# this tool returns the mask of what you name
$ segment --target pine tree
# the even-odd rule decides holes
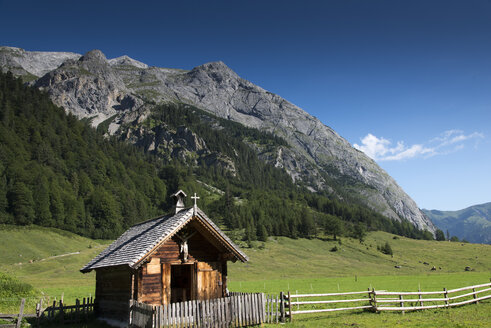
[[[393,255],[393,251],[388,241],[387,241],[383,247],[381,248],[383,249],[381,249],[383,253],[389,255]]]
[[[35,207],[36,216],[35,223],[42,226],[54,226],[50,209],[50,202],[49,193],[50,195],[49,187],[49,183],[46,176],[42,175],[37,178],[38,182],[34,189],[34,195],[33,195]]]
[[[268,233],[266,227],[263,225],[262,224],[259,228],[258,239],[261,241],[266,242],[268,238]]]
[[[16,221],[19,224],[24,225],[33,224],[35,214],[34,209],[35,204],[34,203],[31,190],[22,182],[17,181],[9,192],[9,205]]]
[[[309,238],[313,238],[316,234],[316,228],[314,220],[311,213],[310,213],[308,209],[304,207],[302,210],[301,219],[301,223],[299,229],[298,229],[302,237]]]
[[[445,241],[445,236],[442,230],[438,229],[437,228],[435,235],[435,239],[438,241]]]
[[[7,209],[8,205],[7,192],[7,183],[6,176],[2,174],[1,173],[2,170],[0,170],[0,223],[7,223]],[[1,168],[1,164],[0,162],[0,166]]]
[[[361,223],[359,222],[354,225],[353,236],[353,237],[358,239],[361,244],[363,242],[366,235],[366,227]]]

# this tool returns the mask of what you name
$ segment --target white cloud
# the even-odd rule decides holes
[[[376,137],[370,133],[361,139],[361,145],[355,144],[353,146],[375,160],[382,161],[395,161],[413,158],[421,156],[426,157],[451,153],[465,148],[465,142],[472,140],[479,140],[485,138],[482,133],[476,132],[466,135],[460,130],[448,130],[438,136],[423,144],[416,144],[406,147],[403,141],[398,141],[394,147],[391,141],[382,137]]]

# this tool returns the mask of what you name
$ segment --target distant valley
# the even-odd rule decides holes
[[[473,206],[461,210],[455,211],[423,210],[428,217],[432,220],[434,224],[446,234],[447,230],[450,237],[455,236],[462,240],[466,240],[473,243],[482,243],[491,244],[491,202]]]

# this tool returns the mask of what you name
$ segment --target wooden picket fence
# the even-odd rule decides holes
[[[75,305],[66,305],[60,300],[59,302],[53,301],[52,305],[44,309],[42,307],[42,300],[36,307],[36,313],[39,321],[43,322],[44,321],[57,322],[61,325],[68,323],[77,323],[87,321],[89,317],[93,316],[94,310],[94,300],[91,296],[90,298],[83,298],[82,301],[76,299]]]
[[[25,301],[24,297],[21,301],[20,309],[18,314],[0,314],[0,319],[7,319],[16,322],[11,324],[0,324],[0,328],[20,327],[23,318],[34,318],[34,325],[39,326],[44,322],[48,321],[51,322],[55,322],[61,325],[68,323],[77,323],[85,321],[92,316],[94,309],[94,302],[93,298],[84,298],[81,303],[77,298],[75,305],[66,305],[60,300],[58,304],[55,300],[52,305],[43,309],[43,298],[36,305],[36,309],[35,313],[24,313]]]
[[[311,294],[299,294],[281,293],[279,301],[280,317],[280,321],[284,321],[285,318],[292,320],[293,315],[327,312],[359,310],[370,310],[375,312],[388,311],[399,311],[403,313],[407,311],[441,308],[446,308],[474,303],[491,298],[491,283],[471,286],[449,290],[445,288],[441,291],[417,292],[394,292],[371,290],[355,292],[339,293]],[[442,295],[436,298],[435,295]],[[348,304],[352,306],[345,306]]]
[[[222,298],[200,301],[190,301],[158,306],[154,306],[130,300],[130,327],[206,327],[242,327],[260,324],[265,321],[265,299],[264,294],[260,293],[246,294],[236,294]]]
[[[275,323],[284,322],[285,316],[284,317],[285,311],[284,302],[280,302],[283,298],[284,300],[283,293],[280,293],[280,295],[276,294],[277,295],[265,295],[265,300],[264,309],[265,313],[264,322],[267,323]]]

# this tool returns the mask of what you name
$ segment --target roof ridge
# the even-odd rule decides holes
[[[132,227],[136,227],[136,226],[150,222],[154,220],[155,220],[166,217],[169,218],[170,218],[181,212],[183,212],[192,209],[192,207],[188,207],[190,208],[185,208],[180,211],[180,212],[173,214],[172,213],[160,215],[150,219],[143,221],[142,221],[131,226],[130,228]]]
[[[248,258],[230,238],[198,207],[193,207],[182,210],[172,215],[159,216],[155,218],[141,222],[131,227],[99,254],[83,267],[80,271],[84,272],[88,272],[94,269],[114,266],[125,265],[135,269],[151,254],[156,247],[170,238],[193,218],[195,217],[222,240],[222,244],[233,253],[236,258],[246,262]]]

